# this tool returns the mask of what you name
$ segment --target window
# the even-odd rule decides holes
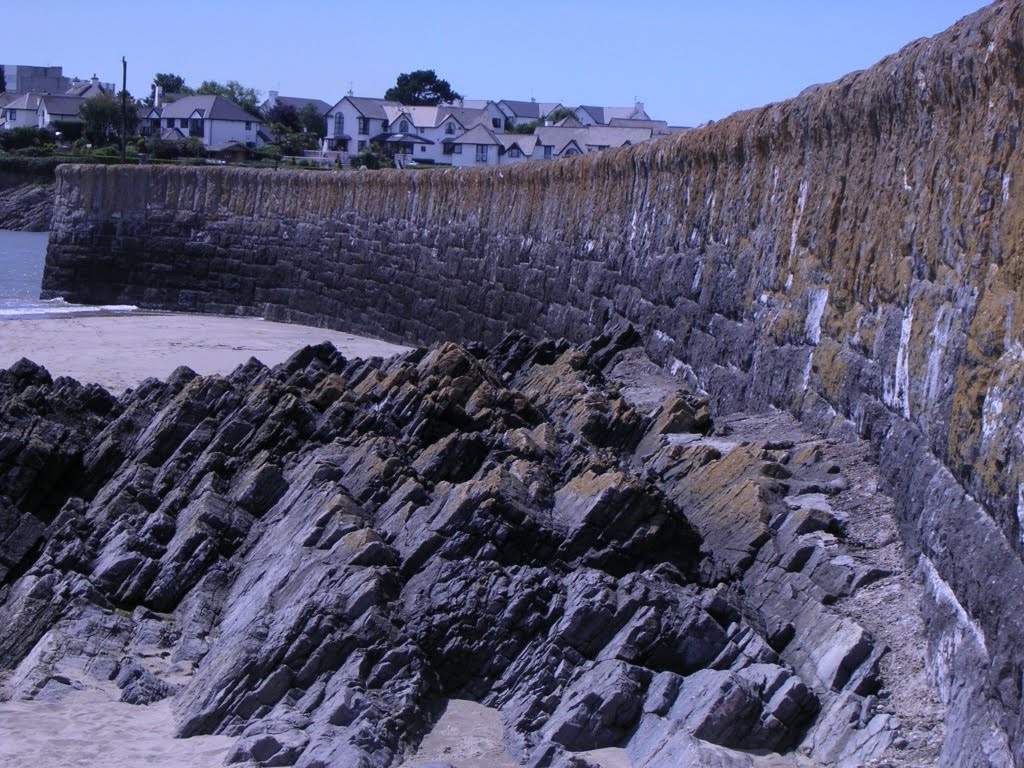
[[[203,121],[200,119],[190,119],[189,134],[192,137],[203,137]]]
[[[455,124],[451,122],[446,123],[445,133],[448,135],[453,135],[455,132]]]
[[[402,120],[399,125],[399,133],[407,133],[409,130],[409,125],[406,120]]]
[[[513,158],[517,158],[521,157],[522,153],[518,147],[511,147],[508,152],[509,157]]]
[[[370,122],[369,118],[363,117],[358,117],[358,131],[360,135],[368,135],[370,130]]]
[[[488,161],[489,147],[488,145],[476,145],[476,161],[485,163]]]
[[[150,120],[150,125],[151,133],[155,135],[159,134],[160,126],[160,122],[159,118],[154,118]]]
[[[426,147],[425,145],[421,145],[420,148],[420,152],[423,153],[426,151]]]
[[[501,128],[502,122],[499,118],[492,118],[491,123],[492,121],[492,127],[496,129]]]
[[[389,123],[387,120],[383,120],[385,121],[382,121],[382,126],[381,131],[386,133],[389,129]]]
[[[8,114],[8,120],[11,122],[17,122],[17,110],[9,110],[7,114]]]
[[[334,116],[334,136],[341,136],[344,132],[344,116],[340,113],[336,113]]]
[[[366,148],[367,142],[363,140],[359,140],[361,141],[358,141],[358,151],[362,151]]]
[[[462,145],[455,145],[454,148],[454,154],[462,154]]]
[[[252,129],[252,125],[251,121],[245,121],[244,129],[245,131],[249,131]]]
[[[188,126],[188,119],[186,118],[181,118],[179,121],[179,127],[182,128],[187,128]]]
[[[553,146],[544,146],[544,160],[551,160],[553,156]]]
[[[173,118],[169,118],[166,122],[167,124],[167,128],[174,128],[174,120]]]
[[[425,128],[423,127],[417,127],[417,131],[420,135],[421,134],[425,133]]]

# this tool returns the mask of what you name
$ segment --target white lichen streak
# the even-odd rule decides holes
[[[948,346],[950,329],[954,313],[947,312],[947,305],[941,305],[937,314],[931,334],[931,349],[929,355],[925,394],[925,409],[930,412],[940,394],[940,379],[942,361]]]
[[[883,385],[883,401],[889,406],[897,409],[906,418],[910,419],[909,388],[909,344],[913,320],[913,306],[908,306],[905,312],[901,327],[901,332],[894,374],[891,384],[885,381]]]
[[[1009,200],[1009,193],[1010,179],[1011,177],[1009,173],[1004,173],[1002,180],[1002,201],[1005,205]]]
[[[1003,412],[1005,404],[1003,398],[1003,393],[999,387],[993,387],[986,392],[982,413],[982,443],[986,443],[997,433],[1000,423],[1000,417]]]
[[[807,180],[803,180],[800,184],[797,205],[797,211],[792,223],[791,231],[790,258],[794,255],[796,249],[796,245],[799,229],[801,225],[807,197],[808,189],[808,184]]]
[[[703,260],[699,260],[697,264],[691,288],[691,293],[696,293],[700,287],[703,274],[704,266]]]
[[[808,292],[808,309],[805,321],[805,337],[810,344],[816,345],[820,342],[821,330],[821,324],[825,307],[828,299],[829,293],[828,289],[820,288],[811,288]]]
[[[906,169],[904,169],[903,174],[903,186],[905,191],[909,192],[913,192],[913,187],[909,184],[908,173]]]
[[[813,358],[813,352],[809,352],[802,376],[801,392],[805,394],[809,387],[810,378],[812,370]]]
[[[1024,543],[1024,483],[1018,484],[1018,489],[1016,511],[1016,515],[1018,522],[1018,534],[1022,543]]]

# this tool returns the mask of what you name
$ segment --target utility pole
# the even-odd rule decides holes
[[[127,124],[127,95],[126,88],[127,66],[126,58],[122,56],[123,73],[121,99],[121,159],[124,163],[126,158]]]

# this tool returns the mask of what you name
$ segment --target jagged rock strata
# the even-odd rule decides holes
[[[272,371],[253,361],[227,377],[200,378],[182,368],[166,384],[151,380],[119,399],[23,362],[0,375],[0,493],[5,535],[0,541],[0,660],[7,696],[46,698],[75,687],[118,686],[123,701],[141,704],[173,696],[180,736],[215,732],[238,737],[232,759],[263,765],[397,766],[451,697],[469,698],[500,709],[512,753],[531,767],[585,765],[574,753],[622,746],[636,766],[755,765],[750,749],[804,757],[823,765],[915,765],[935,760],[942,738],[941,707],[924,679],[925,634],[913,606],[920,593],[904,568],[890,502],[872,490],[870,465],[840,447],[854,439],[838,420],[834,439],[811,437],[783,414],[711,422],[704,401],[643,360],[631,328],[579,348],[512,335],[492,349],[444,344],[386,361],[347,361],[328,345],[304,349]]]
[[[27,183],[9,187],[0,187],[0,230],[9,230],[43,232],[50,229],[54,202],[54,184]]]

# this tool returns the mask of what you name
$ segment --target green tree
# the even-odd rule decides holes
[[[313,103],[307,103],[298,113],[299,120],[306,133],[314,135],[319,139],[326,135],[326,119]]]
[[[200,95],[218,95],[226,98],[256,117],[262,119],[258,104],[261,93],[257,90],[243,86],[238,81],[230,80],[223,84],[213,81],[204,81],[195,92]]]
[[[189,94],[193,90],[187,86],[183,77],[177,75],[172,73],[157,73],[154,77],[151,86],[151,93],[145,102],[146,106],[152,106],[155,99],[155,88],[160,87],[164,96],[180,94]]]
[[[402,104],[412,106],[422,105],[433,106],[443,102],[455,101],[463,97],[454,91],[446,80],[438,78],[434,70],[417,70],[410,73],[401,73],[396,80],[396,85],[385,92],[385,99],[396,101]]]
[[[79,114],[84,125],[82,134],[94,146],[102,146],[119,142],[122,120],[122,100],[120,92],[116,97],[106,94],[86,100],[80,108]],[[126,127],[130,135],[137,127],[139,118],[135,100],[127,93]]]
[[[303,127],[298,110],[293,106],[276,102],[265,114],[265,122],[271,125],[271,130],[276,134],[280,134],[301,132]]]

